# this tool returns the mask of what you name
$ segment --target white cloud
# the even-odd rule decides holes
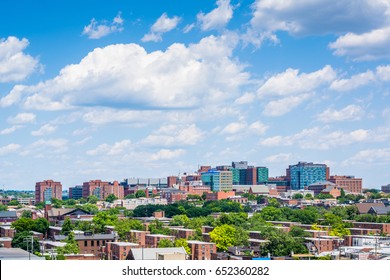
[[[230,0],[217,0],[216,5],[217,3],[217,8],[214,9],[210,12],[206,14],[200,12],[197,16],[198,21],[200,24],[201,28],[203,31],[207,31],[215,29],[220,29],[225,27],[232,18],[233,16],[233,8],[231,4],[230,5]]]
[[[33,86],[21,87],[14,87],[9,94],[3,98],[1,102],[3,106],[21,103],[23,107],[46,110],[57,110],[73,108],[75,106],[99,106],[112,107],[123,106],[140,109],[153,108],[193,108],[194,104],[198,106],[223,102],[233,97],[239,92],[240,86],[248,83],[249,74],[243,71],[243,65],[231,58],[233,49],[238,41],[233,37],[224,35],[220,37],[209,36],[203,39],[197,44],[187,46],[180,44],[173,44],[165,52],[159,51],[148,53],[141,46],[134,44],[119,44],[96,49],[83,58],[79,64],[68,65],[61,70],[59,75],[52,79]]]
[[[317,115],[317,119],[322,122],[327,123],[341,121],[351,121],[360,120],[364,115],[364,110],[361,106],[355,105],[352,104],[347,106],[340,110],[339,111],[331,109],[328,109],[321,113]]]
[[[162,40],[161,34],[168,32],[176,28],[182,18],[175,16],[171,18],[168,17],[166,13],[163,13],[152,26],[149,33],[144,35],[144,36],[141,40],[141,41],[146,42],[151,41],[158,42]]]
[[[181,149],[170,150],[168,149],[162,149],[157,152],[153,154],[149,154],[151,155],[144,160],[149,161],[157,161],[174,159],[182,156],[186,153],[185,150]]]
[[[19,144],[12,143],[10,144],[9,144],[5,146],[0,147],[0,155],[3,156],[7,154],[13,153],[18,151],[21,147]]]
[[[10,134],[14,132],[18,129],[24,127],[19,125],[14,125],[14,126],[7,128],[4,129],[0,131],[0,135],[6,135]]]
[[[194,145],[201,141],[204,136],[204,132],[197,128],[195,124],[189,125],[176,125],[170,124],[172,125],[166,125],[159,128],[158,130],[151,134],[141,141],[141,144],[149,145],[154,146],[181,146]]]
[[[52,154],[61,154],[65,153],[68,149],[68,140],[66,139],[60,138],[57,138],[53,139],[40,139],[34,142],[24,149],[21,153],[21,155],[26,156],[33,155],[37,156],[42,157],[45,155]]]
[[[264,115],[269,116],[275,117],[284,115],[288,113],[294,109],[302,103],[310,98],[312,96],[309,94],[301,94],[303,95],[296,96],[292,96],[279,99],[271,101],[265,106],[263,113]]]
[[[183,29],[183,33],[189,33],[195,26],[195,24],[190,24],[186,25]]]
[[[390,44],[390,26],[385,28],[377,29],[373,30],[366,33],[361,34],[351,33],[351,32],[339,37],[336,41],[329,44],[330,49],[334,50],[333,54],[340,56],[346,56],[351,58],[355,61],[366,61],[382,59],[386,59],[390,58],[389,46]]]
[[[223,134],[236,134],[243,130],[247,127],[247,124],[242,122],[234,122],[230,123],[223,128],[221,132]]]
[[[50,124],[46,124],[42,126],[37,130],[31,132],[31,135],[36,136],[41,136],[49,134],[54,132],[55,130],[56,132],[57,127]]]
[[[25,79],[40,67],[39,63],[37,59],[23,52],[29,44],[28,40],[24,38],[20,40],[17,37],[10,36],[6,39],[0,38],[0,82],[14,82],[21,81]]]
[[[236,104],[241,105],[252,103],[255,99],[256,98],[255,94],[248,92],[245,93],[234,101]]]
[[[349,91],[371,83],[376,80],[375,74],[370,70],[368,70],[368,71],[354,75],[351,78],[347,79],[342,79],[336,80],[331,84],[330,88],[339,91]]]
[[[329,84],[331,82],[335,79],[337,75],[335,71],[331,66],[327,65],[321,69],[317,71],[309,73],[299,73],[299,69],[293,69],[289,68],[284,72],[277,74],[267,79],[265,83],[260,87],[257,93],[259,97],[268,96],[281,96],[292,95],[311,92],[323,85]]]
[[[264,161],[264,162],[269,163],[287,163],[291,162],[292,158],[293,157],[291,153],[280,153],[278,154],[272,155],[265,158]]]
[[[372,165],[385,164],[389,164],[390,162],[390,148],[384,148],[380,149],[370,149],[362,150],[357,153],[353,156],[343,161],[343,165],[360,165],[367,164]]]
[[[270,38],[274,41],[277,40],[275,33],[278,31],[284,31],[296,36],[309,35],[340,34],[351,32],[362,33],[385,26],[389,23],[388,17],[389,9],[389,5],[388,1],[378,0],[366,0],[358,1],[340,0],[336,2],[330,2],[327,0],[291,0],[283,1],[263,0],[257,0],[253,5],[253,15],[248,32],[247,40],[257,44],[258,46],[266,39]]]
[[[257,92],[258,97],[262,99],[267,99],[269,100],[264,109],[263,114],[269,116],[281,116],[291,111],[305,101],[313,97],[315,92],[331,83],[335,79],[337,75],[334,69],[331,66],[327,65],[321,69],[310,73],[300,73],[298,69],[292,69],[290,68],[283,72],[274,75],[268,78],[259,88]]]
[[[372,141],[383,141],[386,139],[380,139],[379,137],[375,137],[376,131],[372,130],[359,129],[351,131],[347,131],[333,130],[328,127],[313,127],[315,128],[305,129],[293,135],[287,136],[274,136],[266,138],[260,141],[260,145],[269,147],[288,146],[297,146],[303,149],[314,149],[327,150],[331,148],[335,148],[350,145],[356,143]]]
[[[8,118],[8,122],[12,124],[24,124],[31,123],[35,122],[36,118],[36,115],[32,113],[19,113],[14,117],[10,117]]]
[[[93,156],[97,155],[106,156],[106,155],[111,156],[123,155],[130,152],[133,146],[131,141],[129,140],[122,140],[122,141],[114,143],[113,145],[106,144],[102,144],[100,145],[96,148],[92,150],[88,150],[85,154]]]
[[[330,90],[331,89],[338,91],[349,91],[368,85],[378,83],[376,84],[384,83],[390,81],[390,65],[383,65],[376,67],[375,71],[369,70],[365,72],[353,75],[349,78],[334,80],[330,86]]]
[[[119,14],[114,18],[112,22],[107,22],[106,20],[99,22],[97,21],[93,18],[88,26],[85,26],[83,30],[82,34],[87,36],[90,39],[98,39],[108,35],[112,33],[119,32],[123,31],[123,20],[121,17],[121,13],[117,13]]]
[[[256,121],[249,125],[249,131],[252,133],[259,135],[263,135],[266,131],[268,128],[268,126],[259,121]]]

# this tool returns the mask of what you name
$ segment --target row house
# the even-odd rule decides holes
[[[146,243],[146,235],[150,234],[150,232],[148,231],[131,230],[125,234],[128,241],[139,244],[141,247],[145,247]]]
[[[103,259],[112,260],[126,260],[128,256],[131,249],[136,248],[140,248],[140,246],[138,243],[122,242],[107,242],[105,247],[104,250],[104,255]]]
[[[173,242],[175,240],[175,236],[171,236],[160,234],[149,234],[145,235],[145,247],[148,248],[157,248],[158,246],[159,241],[163,239],[167,239]]]

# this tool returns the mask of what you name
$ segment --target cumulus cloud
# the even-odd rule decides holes
[[[40,139],[34,142],[25,148],[21,153],[21,155],[26,156],[32,155],[35,156],[41,156],[49,154],[61,154],[65,153],[68,149],[68,141],[67,139],[59,138],[54,138],[52,139]]]
[[[157,42],[162,41],[162,34],[170,31],[176,28],[179,23],[181,19],[180,17],[176,16],[169,18],[166,13],[163,13],[152,26],[150,32],[147,34],[145,34],[141,41],[145,42],[154,41],[152,42]]]
[[[390,43],[390,27],[385,27],[387,28],[376,29],[362,34],[358,34],[350,32],[340,37],[335,41],[329,44],[330,49],[334,50],[333,54],[340,56],[345,56],[350,58],[355,61],[368,61],[382,59],[389,59],[390,57],[389,47]]]
[[[201,28],[203,31],[207,31],[215,29],[220,29],[225,27],[232,18],[233,16],[233,7],[230,3],[230,0],[219,0],[215,3],[217,4],[217,8],[214,9],[210,12],[206,14],[200,12],[197,16],[198,23],[200,24]]]
[[[342,165],[359,165],[368,164],[372,165],[385,164],[389,164],[390,162],[390,148],[381,148],[377,149],[370,149],[362,150],[357,153],[351,157],[343,161]]]
[[[328,85],[336,78],[337,74],[335,70],[331,66],[327,65],[321,69],[310,73],[300,73],[298,69],[292,69],[290,68],[283,72],[274,75],[268,78],[259,88],[256,95],[260,98],[269,100],[265,107],[263,114],[269,116],[281,116],[289,112],[311,97],[316,90]]]
[[[38,59],[24,53],[24,51],[30,43],[26,38],[21,39],[21,40],[13,36],[10,36],[6,39],[0,37],[0,82],[14,82],[21,81],[25,79],[40,67]]]
[[[249,74],[243,71],[244,67],[236,60],[231,58],[233,49],[237,42],[225,35],[220,37],[211,36],[204,38],[197,44],[186,46],[182,44],[173,44],[165,52],[159,51],[148,53],[141,46],[134,44],[119,44],[95,49],[78,63],[64,67],[56,77],[33,86],[15,87],[0,102],[5,107],[19,102],[23,107],[46,110],[55,110],[68,109],[77,106],[88,106],[123,107],[141,109],[154,108],[192,108],[196,105],[220,103],[231,98],[239,92],[240,87],[248,82]]]
[[[111,156],[118,155],[122,155],[129,152],[131,150],[133,146],[131,141],[129,140],[122,140],[122,141],[114,143],[113,145],[106,144],[102,144],[95,148],[96,149],[88,150],[85,154],[93,156],[98,155],[106,155]]]
[[[355,105],[352,104],[345,107],[340,110],[328,109],[321,113],[317,115],[317,119],[322,122],[326,123],[342,121],[351,121],[360,120],[364,115],[364,110],[361,106]]]
[[[294,36],[311,35],[336,34],[342,34],[348,32],[362,33],[370,31],[389,24],[388,15],[389,9],[389,5],[388,1],[376,0],[365,0],[352,2],[348,0],[342,0],[335,2],[330,2],[326,0],[291,0],[285,1],[261,0],[257,0],[253,5],[253,16],[251,20],[247,40],[259,45],[266,39],[276,40],[275,35],[277,31],[285,31]]]
[[[255,94],[248,92],[247,92],[235,100],[235,103],[239,105],[242,105],[251,103],[255,100],[256,96]]]
[[[181,146],[194,145],[198,143],[202,140],[204,136],[204,132],[198,128],[195,124],[189,125],[177,125],[171,124],[160,127],[158,130],[151,134],[141,141],[141,144],[149,145],[154,146]]]
[[[0,131],[0,135],[6,135],[10,134],[14,132],[18,129],[22,127],[24,127],[19,125],[14,125],[14,126],[7,128],[4,129]]]
[[[327,65],[320,70],[309,73],[300,73],[298,69],[292,69],[290,68],[283,72],[275,75],[267,79],[265,83],[260,87],[257,93],[259,97],[268,96],[279,96],[294,95],[303,93],[307,93],[313,91],[319,87],[330,83],[336,78],[337,74],[335,70],[331,66]]]
[[[216,128],[214,132],[218,132],[223,135],[226,135],[226,140],[229,141],[234,141],[241,140],[244,138],[242,137],[247,137],[251,135],[263,135],[269,127],[260,121],[256,121],[252,123],[249,124],[243,120],[235,122],[232,122],[226,125],[225,127],[221,128]]]
[[[286,163],[286,164],[292,161],[293,155],[290,153],[278,153],[280,154],[271,155],[265,158],[264,161],[264,162],[269,163]]]
[[[156,152],[157,153],[150,154],[150,156],[145,159],[147,160],[154,161],[169,160],[177,158],[182,156],[187,152],[183,149],[176,149],[172,150],[168,149],[162,149]]]
[[[297,146],[303,149],[314,149],[327,150],[331,148],[335,148],[362,142],[384,140],[376,137],[376,130],[371,130],[359,129],[351,131],[332,130],[328,127],[318,128],[320,127],[313,127],[315,128],[305,129],[295,134],[287,136],[274,136],[263,139],[260,141],[260,145],[269,147],[288,146]]]
[[[113,22],[109,22],[105,20],[99,22],[94,18],[91,20],[89,25],[84,27],[82,34],[87,36],[90,39],[99,39],[108,35],[112,33],[119,32],[123,31],[123,20],[121,17],[121,13],[117,13],[119,14],[111,21]]]
[[[17,152],[21,147],[21,145],[13,143],[12,143],[10,144],[9,144],[5,146],[0,147],[0,155],[3,156],[8,154]]]
[[[384,65],[382,66],[378,66],[375,71],[369,70],[365,72],[353,75],[349,78],[339,79],[334,80],[330,86],[330,90],[331,89],[338,91],[349,91],[368,85],[375,83],[382,83],[390,81],[390,65]]]
[[[8,122],[12,124],[24,124],[31,123],[35,122],[36,118],[36,115],[32,113],[20,113],[13,117],[10,117],[8,118]]]
[[[55,130],[56,132],[57,127],[53,125],[49,124],[46,124],[42,126],[37,130],[31,132],[31,135],[36,136],[41,136],[49,134],[54,132]]]

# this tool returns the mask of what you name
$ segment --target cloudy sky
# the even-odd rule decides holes
[[[0,8],[0,187],[19,189],[33,189],[36,181],[51,179],[61,181],[65,188],[93,179],[116,180],[131,177],[163,177],[196,170],[198,165],[220,165],[246,159],[252,165],[269,166],[271,176],[283,175],[287,166],[303,160],[329,164],[332,174],[361,176],[365,187],[378,187],[390,183],[390,0],[337,1],[317,0],[251,0],[183,1],[179,0],[109,1],[43,1],[27,1],[2,1]]]

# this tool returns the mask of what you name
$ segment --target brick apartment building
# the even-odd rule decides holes
[[[157,248],[159,241],[163,239],[167,239],[173,241],[175,240],[175,236],[171,236],[160,234],[148,234],[146,235],[145,236],[145,247],[148,248]]]
[[[148,231],[130,230],[126,235],[127,240],[133,243],[137,243],[138,244],[142,247],[145,247],[146,243],[146,235],[148,235],[151,233]]]
[[[235,192],[233,191],[217,191],[219,192],[206,193],[206,200],[209,201],[211,200],[212,201],[218,200],[227,199],[230,197],[235,196]]]
[[[362,193],[362,179],[360,178],[356,178],[353,176],[341,176],[333,175],[335,176],[330,176],[329,181],[335,184],[346,191],[356,194],[358,194]]]
[[[211,254],[215,253],[217,251],[215,243],[198,241],[196,240],[190,240],[188,241],[187,241],[189,248],[190,246],[191,253],[191,257],[190,255],[191,260],[210,260],[211,258]]]
[[[56,182],[52,180],[46,180],[41,182],[37,182],[35,186],[35,203],[50,201],[54,198],[61,200],[62,200],[62,185],[60,182]]]
[[[177,239],[181,239],[183,238],[187,240],[192,236],[195,235],[196,231],[192,229],[181,228],[169,227],[170,231],[171,229],[171,234],[175,236]]]
[[[0,225],[0,237],[8,237],[13,238],[15,236],[16,230],[12,228],[10,224],[2,224],[4,225]]]
[[[82,194],[83,198],[87,198],[89,196],[93,195],[97,197],[101,200],[104,200],[111,194],[115,195],[118,199],[123,199],[124,197],[124,189],[116,180],[112,183],[108,182],[104,182],[100,180],[92,180],[88,182],[84,182],[82,188]]]
[[[107,242],[105,247],[103,251],[104,251],[104,257],[102,258],[109,260],[126,260],[131,249],[134,248],[140,248],[140,246],[138,243],[122,242]]]
[[[161,198],[165,198],[169,204],[176,202],[176,201],[185,200],[187,199],[187,192],[185,191],[169,188],[171,189],[163,189],[161,192]]]
[[[179,186],[179,190],[181,190],[187,192],[187,194],[196,195],[202,196],[204,192],[205,193],[210,193],[211,191],[211,190],[210,186],[202,185],[181,185]]]
[[[86,233],[82,234],[76,234],[74,238],[78,244],[81,254],[91,254],[95,255],[99,257],[103,257],[103,253],[104,251],[102,247],[106,246],[106,243],[111,242],[115,242],[117,237],[116,235],[112,234],[91,234]],[[64,241],[67,237],[64,235],[57,235],[52,239],[55,241]]]

